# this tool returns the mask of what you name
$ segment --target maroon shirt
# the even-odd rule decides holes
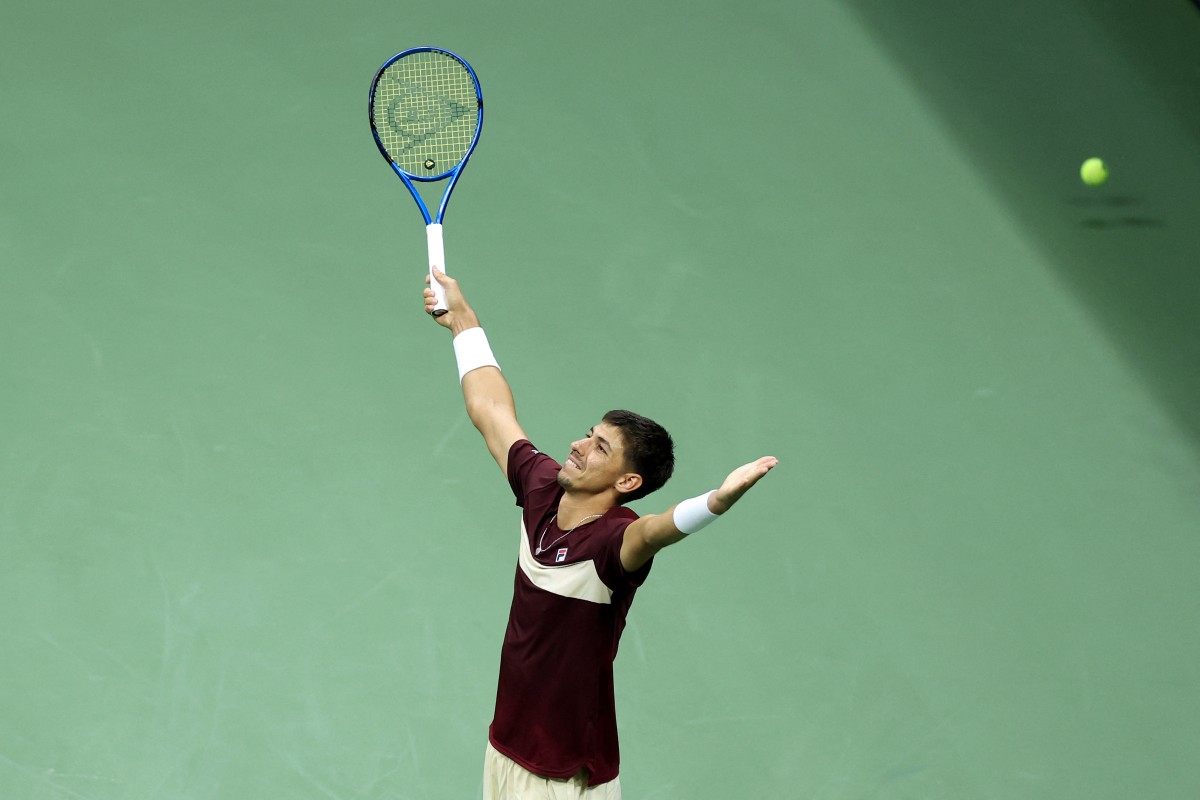
[[[613,663],[634,593],[647,577],[653,561],[628,574],[619,562],[624,530],[638,515],[619,505],[570,532],[559,527],[555,516],[563,491],[555,481],[561,466],[524,439],[513,444],[508,455],[508,476],[519,507],[523,508],[518,566],[509,621],[502,648],[495,717],[490,728],[490,742],[500,752],[536,775],[566,779],[586,768],[590,787],[613,780],[620,771],[613,680]],[[535,555],[540,541],[546,552]]]

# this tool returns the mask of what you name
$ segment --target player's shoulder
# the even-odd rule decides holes
[[[528,439],[522,439],[513,443],[510,447],[507,460],[507,473],[516,490],[518,482],[526,489],[532,489],[554,481],[561,467],[554,459],[538,450]]]
[[[614,506],[605,513],[604,518],[605,522],[611,527],[622,531],[631,523],[639,519],[639,515],[631,509],[624,506]]]
[[[515,460],[519,462],[524,462],[534,460],[542,461],[545,460],[554,461],[551,457],[543,453],[533,445],[529,439],[518,439],[512,443],[509,449],[508,456],[510,464]]]
[[[639,518],[639,515],[632,509],[623,505],[613,506],[609,513],[614,516],[622,519],[635,520]]]

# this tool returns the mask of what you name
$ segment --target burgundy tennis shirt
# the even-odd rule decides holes
[[[647,577],[653,561],[629,574],[619,560],[624,530],[638,515],[620,505],[572,530],[560,528],[555,517],[563,491],[555,481],[561,466],[524,439],[513,444],[508,455],[509,482],[522,512],[520,544],[511,609],[502,648],[495,716],[490,728],[490,742],[500,752],[536,775],[566,779],[586,768],[590,787],[611,781],[619,774],[619,756],[612,666],[634,593]]]

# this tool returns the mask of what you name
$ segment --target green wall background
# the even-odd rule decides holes
[[[97,5],[68,0],[6,8],[0,42],[0,799],[476,798],[514,564],[516,518],[508,490],[463,414],[447,335],[420,312],[425,237],[410,198],[376,153],[365,118],[368,83],[382,60],[408,46],[437,43],[466,55],[480,74],[488,109],[481,143],[446,216],[447,260],[478,306],[534,440],[559,455],[609,407],[632,407],[664,422],[680,443],[678,475],[644,513],[710,487],[736,464],[772,452],[782,465],[722,524],[663,555],[633,611],[616,670],[627,798],[1196,798],[1199,749],[1200,309],[1200,17],[1190,3],[877,1],[446,4],[129,2]],[[1110,184],[1089,191],[1075,170],[1091,154],[1111,162]]]

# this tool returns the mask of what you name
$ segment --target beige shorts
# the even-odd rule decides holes
[[[483,783],[483,800],[620,800],[621,796],[619,778],[594,787],[587,787],[587,772],[582,772],[571,778],[546,778],[530,772],[496,750],[489,742],[486,748]]]

